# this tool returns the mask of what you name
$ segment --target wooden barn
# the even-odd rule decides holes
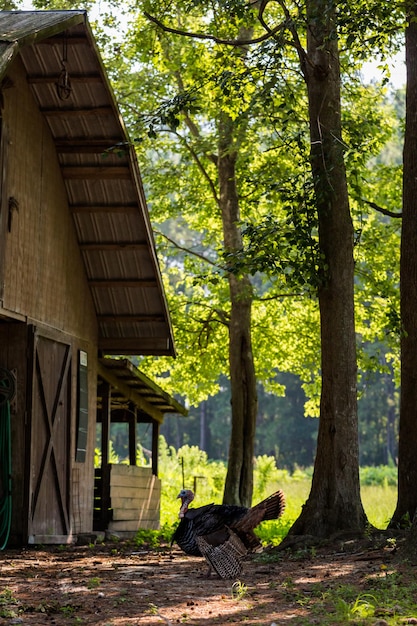
[[[182,407],[134,368],[123,355],[175,355],[172,330],[136,157],[129,141],[84,11],[44,11],[34,12],[0,11],[0,404],[10,407],[10,479],[0,479],[0,498],[11,503],[11,519],[7,540],[12,544],[71,542],[95,530],[133,531],[141,526],[158,527],[160,485],[157,476],[157,431],[166,413],[186,413]],[[126,422],[129,432],[130,464],[118,472],[108,465],[108,444],[111,421]],[[153,430],[153,459],[151,468],[135,468],[136,422],[148,421]],[[97,423],[101,424],[102,462],[94,491],[94,456]]]

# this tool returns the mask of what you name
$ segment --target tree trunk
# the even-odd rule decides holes
[[[311,148],[310,155],[319,225],[319,242],[323,260],[323,281],[319,291],[319,303],[321,323],[321,356],[322,384],[317,448],[311,492],[300,516],[291,529],[289,534],[308,534],[323,537],[340,530],[353,529],[358,531],[365,528],[366,518],[360,499],[358,430],[356,381],[357,375],[354,312],[354,290],[353,228],[351,219],[341,136],[340,101],[340,71],[334,7],[331,11],[327,0],[308,1],[308,21],[307,54],[303,68],[308,90]]]
[[[407,74],[406,95],[406,120],[403,159],[403,200],[400,266],[400,302],[402,329],[401,340],[401,384],[398,465],[398,496],[397,505],[390,526],[408,525],[410,521],[414,519],[417,507],[417,465],[416,460],[417,438],[417,369],[416,365],[417,345],[417,212],[416,204],[417,188],[417,26],[416,22],[417,2],[410,2],[408,6],[407,24],[405,41]]]
[[[251,339],[251,319],[252,289],[248,276],[238,277],[229,273],[229,286],[231,307],[229,329],[229,365],[230,369],[232,422],[227,473],[223,499],[224,503],[250,506],[253,492],[253,462],[257,404],[256,382]],[[240,225],[239,204],[236,183],[236,164],[237,154],[234,148],[233,133],[234,123],[227,114],[222,114],[219,126],[219,146],[218,167],[220,194],[220,204],[223,225],[224,247],[226,252],[239,250],[242,245]]]

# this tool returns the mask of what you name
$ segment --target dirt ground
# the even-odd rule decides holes
[[[82,624],[108,626],[142,626],[185,624],[192,626],[245,625],[252,626],[280,626],[290,624],[321,624],[320,613],[330,611],[331,607],[326,608],[326,591],[345,585],[353,585],[359,594],[363,593],[370,578],[386,576],[394,566],[392,548],[386,546],[364,545],[355,541],[345,541],[321,548],[297,547],[291,551],[280,552],[273,563],[269,551],[246,562],[239,582],[222,580],[214,576],[207,578],[207,568],[203,559],[185,556],[178,548],[142,549],[131,543],[106,543],[101,545],[36,548],[0,552],[0,624],[46,625],[57,626]],[[416,570],[408,566],[408,575],[415,576]]]

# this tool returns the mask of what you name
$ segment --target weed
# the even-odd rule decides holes
[[[170,542],[173,532],[173,525],[164,524],[160,530],[151,530],[141,529],[136,533],[134,541],[136,546],[139,547],[148,546],[155,549],[160,547],[162,542]]]
[[[246,595],[248,591],[248,587],[245,584],[238,580],[233,583],[231,590],[232,598],[236,600],[242,600]]]
[[[64,605],[60,607],[60,612],[61,612],[67,617],[71,617],[74,613],[76,608],[71,605]]]
[[[16,618],[18,614],[16,608],[11,608],[10,604],[11,605],[16,606],[19,604],[13,593],[9,588],[5,588],[4,590],[0,592],[0,618]]]
[[[151,615],[158,615],[158,608],[155,604],[151,603],[149,605],[148,613]]]
[[[90,578],[87,584],[88,589],[94,589],[100,586],[101,582],[100,578],[96,577]]]

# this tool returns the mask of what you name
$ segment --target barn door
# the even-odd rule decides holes
[[[33,346],[32,405],[31,415],[30,440],[29,514],[28,527],[29,543],[65,543],[71,539],[70,492],[70,460],[71,372],[71,346],[35,333]]]

